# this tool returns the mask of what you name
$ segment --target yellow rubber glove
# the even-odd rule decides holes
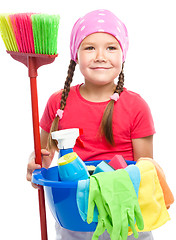
[[[167,211],[165,203],[162,189],[160,185],[156,170],[154,165],[152,162],[144,160],[140,160],[142,161],[137,162],[136,166],[139,168],[141,175],[141,180],[138,195],[138,199],[142,214],[144,222],[144,227],[143,231],[150,231],[155,229],[161,226],[167,222],[170,218],[168,211]],[[129,229],[129,235],[133,233],[132,232],[130,228]],[[138,229],[138,232],[140,232],[140,229]]]

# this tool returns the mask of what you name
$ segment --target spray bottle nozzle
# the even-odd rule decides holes
[[[79,137],[80,134],[82,134],[82,130],[81,130],[78,128],[70,128],[72,129],[68,129],[52,132],[51,134],[53,139],[58,141],[58,148],[61,149],[66,149],[73,148],[76,142],[76,141],[83,146],[83,142],[82,141]]]

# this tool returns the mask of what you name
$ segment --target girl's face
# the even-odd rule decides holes
[[[103,85],[114,82],[114,79],[120,74],[122,67],[122,51],[119,43],[116,38],[109,34],[105,33],[93,33],[85,38],[80,45],[78,52],[78,59],[77,61],[79,65],[81,72],[85,78],[85,84],[87,80],[93,84],[98,85]]]

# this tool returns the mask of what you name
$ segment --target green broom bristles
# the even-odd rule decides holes
[[[31,16],[32,20],[32,24],[33,32],[34,39],[35,53],[39,54],[43,54],[52,55],[57,54],[57,39],[59,24],[60,16],[58,15],[37,14],[36,14],[35,14]]]

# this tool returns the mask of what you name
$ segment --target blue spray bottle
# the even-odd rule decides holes
[[[79,138],[80,132],[78,128],[71,128],[73,129],[68,129],[52,132],[52,138],[58,142],[59,153],[58,164],[59,178],[60,176],[61,181],[76,181],[86,179],[90,176],[86,166],[85,164],[80,158],[77,154],[77,153],[73,151],[73,148],[76,142],[77,138]]]

